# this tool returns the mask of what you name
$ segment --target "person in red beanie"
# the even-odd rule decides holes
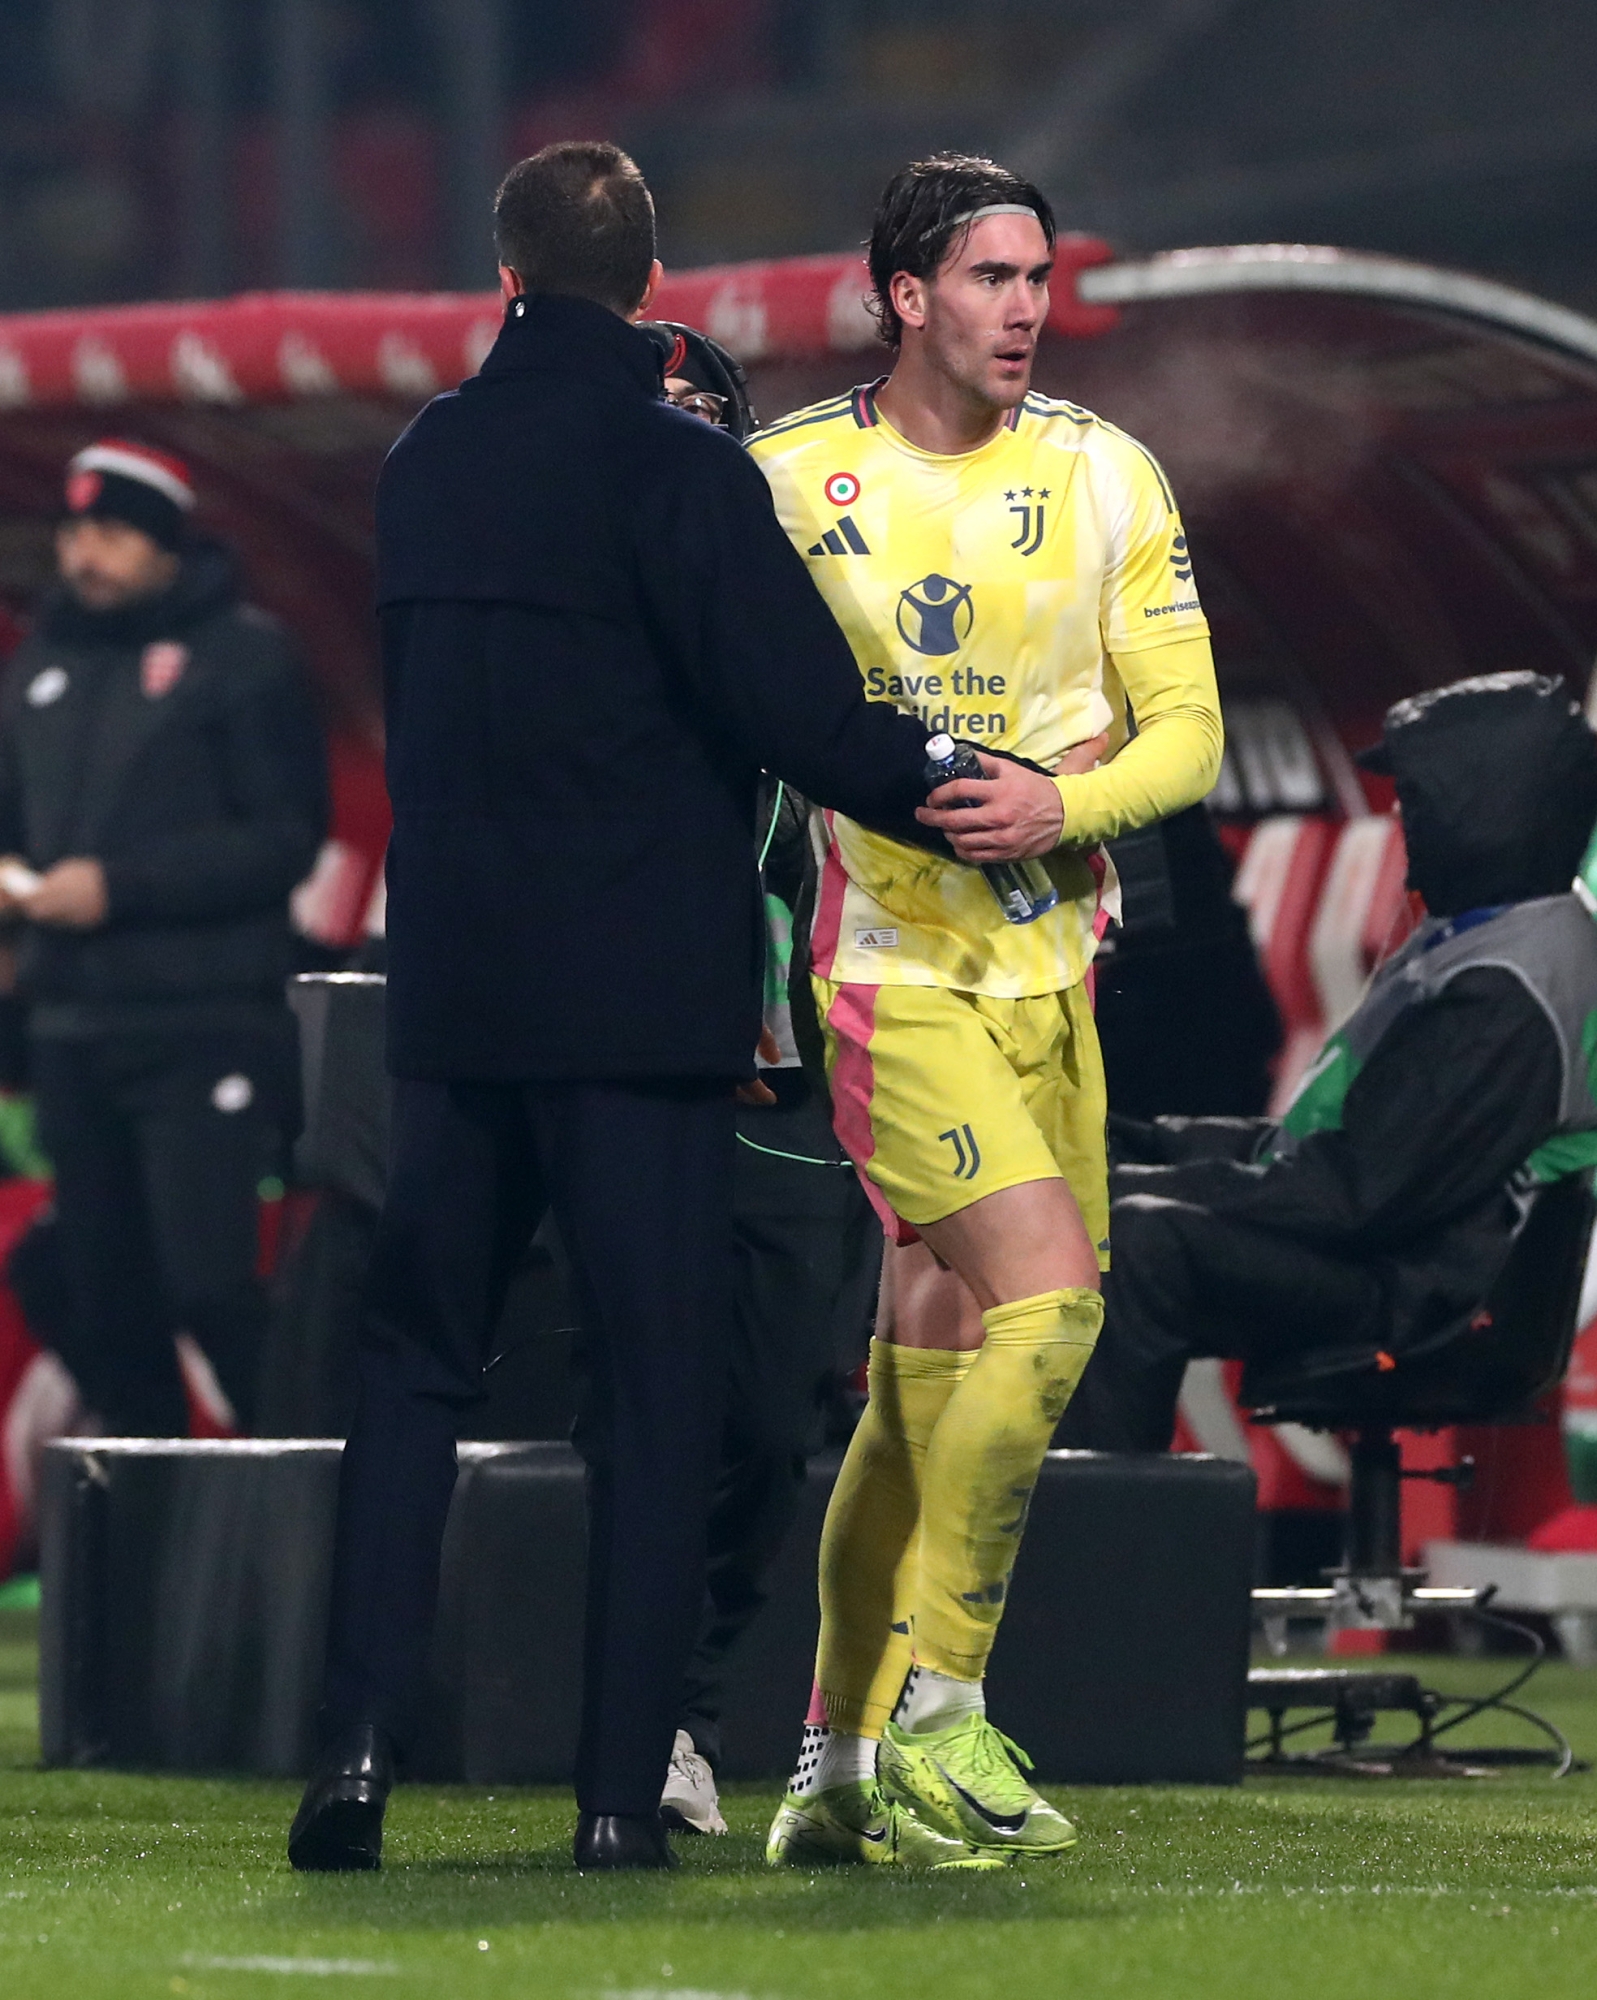
[[[173,1338],[186,1331],[204,1351],[241,1428],[250,1427],[266,1304],[255,1274],[257,1186],[291,1102],[293,1037],[283,989],[291,964],[288,894],[310,869],[327,824],[324,752],[295,652],[276,622],[242,602],[232,553],[189,529],[196,491],[183,461],[138,441],[107,437],[71,459],[56,542],[59,583],[11,663],[0,697],[0,914],[21,922],[19,985],[30,1006],[30,1063],[43,1145],[52,1161],[70,1314],[58,1343],[89,1404],[109,1432],[182,1435],[188,1418]]]

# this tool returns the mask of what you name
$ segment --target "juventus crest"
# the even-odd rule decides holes
[[[1037,489],[1027,486],[1018,490],[1008,489],[1004,495],[1010,514],[1018,519],[1019,531],[1009,545],[1023,556],[1030,556],[1040,548],[1046,529],[1046,503],[1051,496],[1050,489]]]

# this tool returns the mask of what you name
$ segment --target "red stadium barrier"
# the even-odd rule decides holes
[[[145,305],[0,316],[0,409],[77,407],[98,410],[131,403],[183,403],[227,407],[347,394],[421,401],[475,372],[500,328],[501,305],[494,294],[394,295],[263,293],[223,301]],[[848,253],[705,268],[667,276],[654,307],[657,314],[700,326],[748,362],[803,362],[872,348],[877,335],[864,305],[869,280],[862,259]],[[1079,272],[1110,261],[1111,247],[1095,237],[1067,236],[1061,240],[1048,328],[1064,338],[1096,337],[1116,326],[1117,308],[1083,302],[1075,285]]]

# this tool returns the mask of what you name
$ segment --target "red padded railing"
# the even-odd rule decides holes
[[[218,405],[287,401],[342,391],[418,402],[474,372],[500,327],[500,304],[494,295],[259,293],[219,302],[171,303],[0,316],[0,407],[113,407],[130,402],[189,402]],[[668,275],[654,311],[701,326],[746,361],[803,361],[871,348],[876,335],[863,303],[868,283],[863,262],[851,253],[714,267]],[[1057,335],[1076,339],[1101,334],[1116,324],[1116,309],[1081,302],[1075,282],[1078,271],[1109,261],[1112,253],[1100,239],[1072,236],[1060,241],[1049,327]]]

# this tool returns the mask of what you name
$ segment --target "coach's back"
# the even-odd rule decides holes
[[[751,836],[755,775],[766,762],[840,807],[852,796],[868,819],[909,815],[920,794],[917,730],[887,710],[863,710],[848,650],[774,518],[764,480],[730,438],[662,402],[658,349],[618,315],[579,298],[518,296],[479,375],[428,405],[393,448],[378,485],[378,573],[394,830],[389,857],[389,1058],[395,1073],[426,1078],[740,1074],[758,1033],[761,936]]]

